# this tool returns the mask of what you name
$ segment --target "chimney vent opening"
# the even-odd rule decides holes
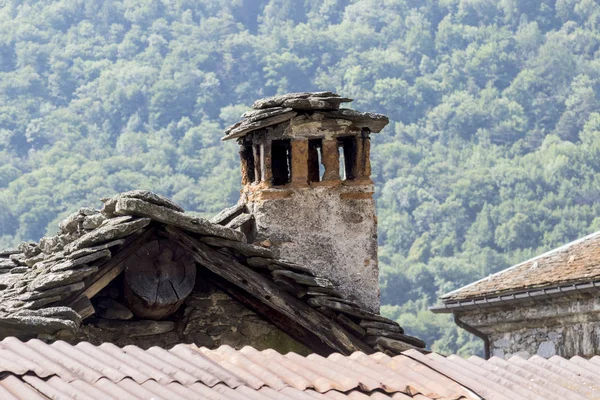
[[[291,140],[275,140],[272,142],[271,153],[272,186],[280,186],[291,182]]]
[[[357,146],[356,137],[351,136],[349,137],[343,137],[338,139],[338,143],[340,154],[340,176],[342,180],[352,180],[356,178]]]
[[[256,178],[255,173],[255,163],[252,145],[243,145],[240,154],[242,165],[242,171],[243,175],[242,179],[244,184],[251,183],[255,182]]]
[[[309,141],[308,166],[308,178],[309,182],[318,182],[322,181],[324,172],[324,166],[322,162],[322,139],[313,139]]]

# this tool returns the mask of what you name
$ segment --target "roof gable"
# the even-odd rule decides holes
[[[61,226],[61,234],[53,238],[45,238],[38,244],[21,245],[22,252],[5,261],[23,264],[4,281],[6,286],[0,293],[0,332],[2,336],[11,335],[31,337],[41,333],[51,334],[61,329],[76,330],[82,321],[94,313],[90,299],[124,271],[127,265],[126,261],[157,235],[176,243],[187,251],[198,266],[209,271],[228,294],[270,320],[281,329],[318,353],[327,354],[336,351],[347,354],[357,351],[368,353],[378,350],[396,353],[411,348],[424,348],[424,342],[405,334],[397,323],[363,309],[337,292],[329,280],[314,275],[308,268],[277,258],[270,249],[245,242],[246,237],[241,231],[180,212],[169,200],[148,192],[133,191],[106,200],[101,214],[88,209],[70,216]],[[241,207],[235,207],[214,220],[229,225],[245,212]],[[77,230],[93,217],[98,224],[88,229]]]

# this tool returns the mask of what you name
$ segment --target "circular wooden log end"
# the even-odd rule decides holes
[[[155,238],[143,246],[126,261],[124,285],[124,293],[129,307],[137,317],[149,319],[163,319],[175,312],[191,292],[195,284],[196,272],[196,267],[193,257],[184,249],[169,240]]]

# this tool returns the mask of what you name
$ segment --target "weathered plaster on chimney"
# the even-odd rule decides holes
[[[356,127],[351,120],[324,118],[322,114],[314,113],[310,115],[299,115],[288,122],[264,129],[247,138],[254,146],[267,144],[274,140],[291,140],[290,170],[290,180],[287,184],[274,186],[269,181],[247,184],[242,190],[242,199],[254,216],[257,227],[257,243],[267,239],[282,257],[312,267],[316,274],[331,279],[347,297],[372,311],[379,312],[379,297],[377,251],[377,226],[373,196],[374,186],[370,178],[369,141],[369,132]],[[353,173],[357,178],[341,181],[340,176],[339,146],[341,138],[355,140],[355,158],[345,161],[353,163]],[[321,162],[325,168],[321,182],[309,182],[309,139],[321,139]],[[263,160],[263,176],[271,176],[269,154]]]

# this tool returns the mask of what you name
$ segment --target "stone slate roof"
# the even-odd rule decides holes
[[[425,348],[425,342],[405,334],[396,322],[365,310],[339,293],[328,279],[316,276],[307,268],[276,257],[270,249],[246,243],[246,236],[237,228],[251,217],[241,205],[225,210],[210,221],[187,214],[170,200],[147,191],[138,190],[106,198],[102,210],[82,208],[60,223],[60,230],[56,236],[43,238],[37,243],[22,243],[18,249],[0,252],[0,337],[13,336],[28,338],[64,330],[76,331],[84,319],[95,312],[88,301],[123,270],[124,261],[140,247],[148,236],[158,232],[188,250],[197,264],[219,277],[236,293],[237,298],[265,317],[274,312],[280,328],[318,353],[328,354],[334,351],[349,354],[358,350],[367,353],[381,351],[393,354],[412,348]]]
[[[0,398],[4,400],[73,399],[121,400],[246,399],[306,399],[362,399],[473,400],[477,399],[500,400],[538,399],[543,400],[575,400],[598,399],[600,390],[600,356],[588,360],[576,356],[569,360],[556,356],[548,360],[535,355],[527,360],[516,355],[507,360],[496,357],[486,361],[474,356],[467,359],[454,355],[446,357],[433,353],[425,355],[412,349],[394,357],[379,353],[367,355],[358,351],[346,357],[337,353],[324,357],[314,354],[304,357],[294,353],[281,354],[272,350],[259,351],[251,347],[235,350],[225,345],[213,350],[180,344],[168,350],[155,347],[145,350],[132,345],[121,348],[108,343],[96,346],[83,341],[74,346],[60,341],[48,345],[38,339],[22,342],[14,338],[7,338],[0,342]]]
[[[580,239],[516,265],[442,296],[441,300],[445,303],[495,296],[500,296],[537,290],[557,288],[571,286],[575,288],[582,283],[600,287],[600,262],[600,231]]]
[[[221,140],[228,140],[242,137],[254,131],[286,122],[300,115],[310,113],[320,113],[324,118],[333,119],[343,119],[349,121],[358,129],[366,128],[371,132],[380,132],[389,122],[388,117],[381,114],[360,112],[349,109],[340,109],[339,106],[343,103],[351,102],[352,99],[344,98],[333,92],[300,92],[271,97],[258,100],[252,105],[253,110],[247,112],[242,115],[242,120],[226,129],[225,135]]]

